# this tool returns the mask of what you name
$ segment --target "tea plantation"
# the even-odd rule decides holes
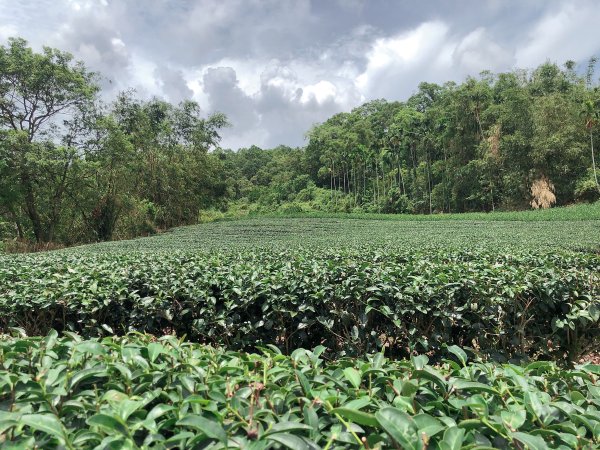
[[[600,216],[595,209],[535,213],[483,215],[416,220],[403,217],[270,217],[208,223],[135,240],[90,245],[41,254],[0,256],[0,440],[0,448],[162,448],[328,449],[593,448],[600,446],[600,366],[594,364],[600,341]]]

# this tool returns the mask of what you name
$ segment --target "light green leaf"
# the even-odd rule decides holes
[[[345,368],[343,372],[346,379],[357,389],[360,387],[361,381],[361,377],[360,372],[359,372],[355,369],[351,367],[347,367],[349,368]]]
[[[425,355],[420,355],[416,356],[411,356],[411,360],[414,366],[415,370],[422,370],[427,364],[429,360],[429,358]]]
[[[549,448],[543,438],[539,436],[535,436],[527,433],[520,432],[512,433],[512,437],[526,445],[529,450],[545,450]]]
[[[306,397],[311,398],[313,397],[311,387],[307,378],[301,371],[297,370],[296,369],[295,373]]]
[[[65,438],[63,426],[57,417],[53,415],[43,414],[29,414],[21,416],[20,422],[38,431],[40,431],[58,438],[62,442],[64,442]]]
[[[343,405],[343,407],[351,409],[359,410],[370,404],[371,404],[372,400],[369,396],[364,396],[359,398],[358,398],[347,403]]]
[[[533,391],[525,392],[523,399],[526,407],[529,411],[537,417],[543,419],[550,411],[548,406],[543,403],[538,392]]]
[[[457,427],[450,427],[444,432],[443,439],[440,443],[440,450],[461,450],[465,433],[465,429]]]
[[[75,347],[75,350],[84,353],[88,353],[94,355],[105,355],[106,351],[100,343],[91,341],[88,341],[77,344]]]
[[[162,416],[170,411],[177,409],[174,406],[170,405],[162,404],[158,404],[149,412],[146,418],[149,419],[154,420]]]
[[[343,418],[357,424],[372,427],[378,427],[379,425],[375,415],[361,411],[357,409],[353,409],[345,407],[339,407],[341,408],[336,408],[331,411],[332,413],[340,415]]]
[[[148,355],[151,362],[154,363],[154,362],[158,356],[159,355],[164,352],[164,346],[159,343],[153,342],[155,343],[150,343],[148,346]]]
[[[69,385],[69,389],[73,389],[77,384],[87,379],[96,377],[98,378],[103,377],[107,377],[108,375],[105,369],[93,368],[84,369],[79,371],[74,374],[70,381]]]
[[[118,404],[117,409],[121,418],[125,421],[129,418],[129,416],[142,407],[145,404],[141,401],[137,401],[129,399],[126,399]]]
[[[125,393],[115,390],[112,389],[107,391],[106,392],[102,397],[103,402],[104,401],[113,402],[120,402],[129,398]]]
[[[47,350],[49,350],[53,348],[57,340],[58,336],[57,330],[51,329],[48,333],[46,337],[44,339],[45,346]]]
[[[290,431],[305,430],[312,430],[312,427],[303,423],[299,422],[283,421],[285,422],[278,422],[273,425],[265,434],[266,435]]]
[[[130,433],[126,425],[120,418],[111,416],[103,413],[98,413],[87,420],[87,423],[92,426],[97,426],[105,430],[109,434],[117,432],[125,436],[129,436]]]
[[[516,410],[514,411],[501,411],[501,417],[504,424],[508,427],[509,431],[515,431],[521,427],[525,423],[526,417],[526,410]]]
[[[413,399],[413,397],[403,396],[396,396],[393,401],[394,406],[410,413],[413,414],[415,413]]]
[[[496,390],[488,385],[482,383],[470,381],[459,379],[453,381],[454,388],[458,390],[462,390],[466,391],[470,393],[485,392],[496,395],[499,393]]]
[[[446,427],[441,421],[434,417],[428,414],[422,413],[414,416],[413,419],[417,425],[419,433],[425,433],[427,437],[431,438],[441,431],[443,431]]]
[[[276,442],[290,449],[295,450],[310,450],[310,447],[305,440],[295,435],[287,433],[278,433],[267,436],[266,439]]]
[[[447,346],[447,350],[454,355],[455,355],[462,365],[464,367],[466,367],[466,365],[468,358],[466,352],[459,347],[455,345]]]

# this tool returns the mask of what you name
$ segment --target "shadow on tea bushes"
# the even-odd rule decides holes
[[[575,361],[597,342],[600,319],[600,257],[573,253],[539,255],[528,251],[504,256],[484,251],[398,253],[368,250],[340,252],[314,251],[285,252],[264,250],[232,254],[218,253],[198,255],[186,252],[90,255],[53,254],[10,260],[0,268],[0,328],[6,330],[13,325],[24,328],[30,334],[45,334],[51,329],[74,331],[90,337],[105,332],[105,328],[120,334],[135,330],[158,334],[173,332],[194,341],[244,349],[272,343],[288,353],[295,348],[325,345],[341,355],[358,355],[386,348],[389,355],[408,356],[414,352],[436,354],[445,343],[467,346],[500,359],[550,357]]]

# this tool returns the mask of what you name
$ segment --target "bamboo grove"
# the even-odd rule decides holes
[[[268,198],[270,202],[295,200],[299,203],[317,198],[311,184],[330,192],[316,207],[340,211],[363,210],[370,212],[422,213],[508,210],[547,207],[597,199],[599,194],[593,146],[598,134],[597,124],[600,107],[600,94],[593,81],[595,60],[591,59],[586,76],[580,76],[570,61],[563,68],[547,62],[534,70],[495,74],[485,73],[461,83],[448,82],[443,85],[422,83],[416,93],[405,102],[371,101],[347,113],[340,113],[313,127],[307,134],[307,146],[296,156],[302,159],[300,174],[291,170],[281,149],[273,150],[263,163],[272,172],[279,170],[281,175],[271,176],[270,191],[283,191],[283,196]],[[250,148],[228,156],[248,167],[248,159],[256,155],[258,149]],[[309,189],[296,198],[292,189],[282,189],[282,179]],[[250,179],[255,190],[264,184],[265,176],[259,172]]]

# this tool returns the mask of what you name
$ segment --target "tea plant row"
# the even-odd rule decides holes
[[[469,220],[447,219],[443,216],[435,216],[437,220],[408,220],[391,217],[387,220],[377,220],[370,216],[348,216],[354,218],[334,217],[297,217],[264,217],[220,222],[177,228],[165,233],[145,238],[116,242],[108,242],[65,250],[70,253],[90,253],[179,250],[203,252],[207,250],[221,250],[225,251],[262,248],[355,248],[363,246],[409,251],[425,248],[447,249],[461,249],[479,247],[486,249],[525,249],[547,251],[551,249],[600,249],[600,215],[594,220],[556,220],[550,221],[502,220]],[[526,217],[525,213],[515,213],[515,220],[521,214]]]
[[[157,339],[145,334],[87,340],[69,332],[61,338],[53,331],[43,338],[13,337],[0,340],[0,445],[4,448],[85,448],[154,449],[177,448],[309,449],[388,448],[457,450],[463,448],[591,448],[600,444],[600,389],[597,385],[600,366],[587,365],[564,371],[550,362],[535,362],[525,366],[492,364],[468,360],[467,354],[458,347],[448,347],[448,358],[436,366],[429,365],[426,355],[400,362],[387,359],[382,352],[360,359],[341,359],[329,363],[324,357],[330,353],[322,345],[313,351],[298,349],[286,357],[271,345],[259,354],[234,352],[180,341],[171,336]]]
[[[29,335],[44,335],[51,329],[77,332],[88,337],[136,330],[161,335],[169,331],[197,342],[225,345],[231,349],[247,349],[272,343],[287,353],[299,347],[312,348],[323,344],[340,356],[363,354],[384,349],[391,355],[404,358],[416,351],[438,353],[444,344],[468,346],[498,358],[525,357],[576,360],[596,344],[600,325],[600,255],[571,252],[543,254],[524,250],[505,254],[494,251],[381,251],[369,249],[342,251],[324,248],[320,250],[264,250],[202,254],[184,251],[98,254],[57,253],[5,259],[0,268],[0,333],[14,326],[24,328]]]

